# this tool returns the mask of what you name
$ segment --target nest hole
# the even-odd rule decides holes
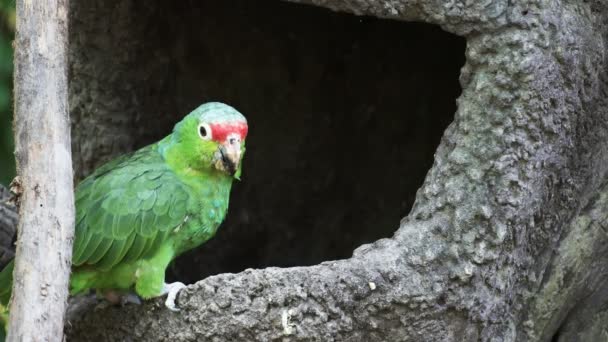
[[[235,107],[247,117],[250,125],[242,181],[234,184],[228,216],[214,239],[181,257],[170,267],[169,278],[192,282],[213,274],[272,266],[299,266],[316,264],[323,261],[350,257],[356,247],[393,234],[413,203],[416,193],[433,162],[433,155],[444,131],[453,118],[460,89],[458,78],[464,59],[465,40],[431,25],[393,21],[332,12],[324,9],[275,1],[209,0],[203,1],[158,2],[153,5],[128,1],[114,1],[112,11],[128,11],[125,15],[106,22],[108,27],[123,27],[121,32],[109,36],[129,42],[128,46],[102,42],[98,44],[117,47],[104,65],[120,67],[122,55],[132,62],[118,78],[130,79],[128,95],[117,91],[114,96],[135,109],[136,114],[118,126],[127,128],[122,149],[138,148],[169,134],[174,123],[199,104],[208,101],[222,101]],[[90,39],[81,48],[93,46]]]

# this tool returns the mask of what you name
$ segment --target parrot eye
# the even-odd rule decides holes
[[[209,125],[205,123],[201,123],[198,127],[199,136],[203,139],[206,140],[210,140],[212,136],[212,134],[211,129]]]

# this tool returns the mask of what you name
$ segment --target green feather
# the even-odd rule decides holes
[[[146,239],[146,242],[142,250],[141,255],[142,257],[147,258],[151,252],[156,252],[153,250],[150,248],[154,245],[154,241],[158,238],[163,236],[164,235],[162,231],[155,231],[155,234],[151,237]]]
[[[127,237],[133,232],[133,228],[137,220],[138,216],[134,214],[127,214],[120,216],[114,216],[114,219],[112,229],[112,234],[113,238],[119,240],[123,240]]]
[[[113,243],[114,240],[111,238],[102,238],[101,241],[95,250],[93,254],[90,255],[87,259],[87,263],[92,264],[96,264],[108,251],[111,247]]]
[[[103,200],[99,200],[92,204],[87,213],[86,218],[85,222],[87,224],[80,229],[87,229],[87,227],[98,227],[102,225],[102,219],[105,215],[105,211],[101,209],[102,201]],[[77,232],[81,231],[77,227]]]
[[[149,198],[155,194],[155,191],[151,190],[142,190],[144,191],[140,191],[137,193],[137,197],[141,200],[145,200]]]
[[[151,195],[150,195],[144,200],[142,202],[139,209],[141,210],[139,211],[147,211],[151,210],[154,205],[156,201],[156,198],[157,196],[155,191],[152,191]]]
[[[165,230],[173,228],[175,225],[172,224],[172,222],[171,218],[168,213],[168,212],[167,212],[162,215],[160,215],[156,216],[155,225],[159,230]],[[167,211],[168,211],[168,207],[167,206]]]
[[[82,257],[87,245],[92,237],[93,233],[82,232],[84,233],[77,234],[74,243],[72,261],[74,265],[79,265],[85,261]],[[79,230],[77,226],[76,229]]]
[[[149,210],[140,213],[141,223],[136,232],[147,238],[153,235],[158,228],[154,224],[156,217],[152,211],[153,210]]]
[[[123,262],[127,263],[136,260],[141,256],[143,251],[146,244],[147,239],[138,234],[135,234],[135,237],[132,244],[130,248],[125,255],[123,259]]]
[[[126,240],[126,241],[121,251],[114,264],[115,265],[125,259],[127,253],[129,252],[133,245],[135,239],[137,235],[136,233],[132,233]]]
[[[119,259],[125,246],[128,242],[128,238],[121,240],[114,240],[111,246],[107,251],[103,257],[97,262],[96,267],[103,271],[107,270],[109,269],[120,261]]]
[[[159,231],[153,242],[150,246],[147,254],[144,255],[144,257],[150,257],[152,253],[153,253],[157,250],[158,250],[162,243],[166,240],[167,236],[169,233],[168,229],[167,231]]]
[[[75,260],[73,257],[73,263],[77,265],[83,264],[88,262],[93,254],[101,243],[103,239],[100,234],[90,233],[90,237],[83,250],[81,254]]]

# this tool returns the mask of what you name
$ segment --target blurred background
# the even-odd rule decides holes
[[[12,43],[14,35],[15,23],[15,0],[0,0],[0,184],[7,185],[15,175],[15,166],[13,152],[13,137],[11,129],[12,125],[12,81],[13,59]]]

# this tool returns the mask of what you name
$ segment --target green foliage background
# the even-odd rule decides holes
[[[14,150],[12,128],[12,85],[13,57],[12,42],[14,37],[15,25],[15,0],[0,0],[0,184],[7,185],[14,176],[15,172]]]

